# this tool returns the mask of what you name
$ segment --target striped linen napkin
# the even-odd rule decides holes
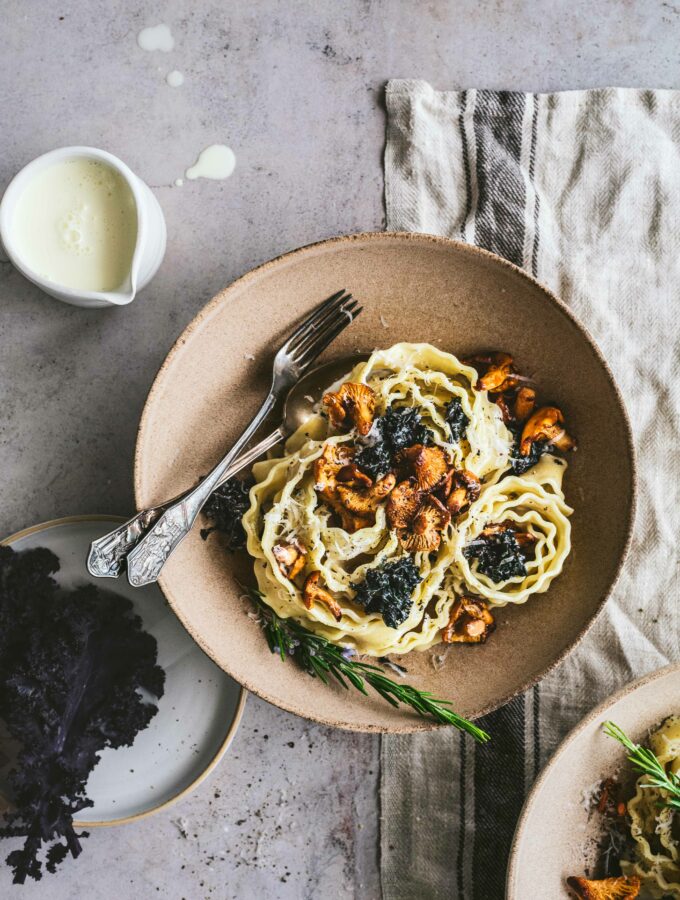
[[[680,657],[678,634],[680,503],[680,177],[680,92],[611,89],[545,94],[486,91],[437,92],[423,81],[391,81],[387,88],[386,200],[388,229],[435,233],[477,244],[523,267],[567,302],[595,338],[612,367],[631,414],[640,471],[640,496],[632,548],[616,589],[589,635],[567,659],[537,686],[482,721],[494,740],[483,748],[451,729],[411,736],[384,736],[381,754],[381,879],[384,900],[443,898],[494,900],[504,897],[506,865],[514,827],[528,789],[561,738],[590,709],[624,683]]]

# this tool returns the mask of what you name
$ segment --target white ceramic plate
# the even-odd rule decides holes
[[[86,826],[120,824],[156,812],[192,790],[211,772],[227,749],[237,729],[245,702],[246,692],[207,657],[183,628],[156,585],[134,590],[124,578],[115,581],[93,579],[86,571],[85,562],[90,542],[110,530],[113,522],[123,521],[113,517],[92,516],[62,519],[36,526],[13,535],[4,542],[19,550],[42,546],[51,550],[60,558],[61,568],[56,577],[61,586],[69,587],[88,582],[130,598],[146,629],[158,641],[158,661],[166,673],[165,692],[159,703],[159,710],[147,729],[139,734],[131,747],[104,751],[88,783],[88,794],[95,805],[79,814],[78,823]],[[10,762],[0,760],[0,792]]]
[[[617,742],[603,734],[601,726],[607,720],[615,721],[635,742],[644,742],[650,729],[659,725],[668,715],[680,712],[680,663],[660,670],[632,683],[597,707],[564,740],[542,773],[528,797],[519,820],[510,856],[506,900],[559,900],[570,896],[564,880],[570,875],[585,876],[587,867],[595,862],[597,840],[601,827],[596,815],[589,815],[583,800],[585,791],[605,778],[615,775],[619,767],[627,766],[625,749]]]

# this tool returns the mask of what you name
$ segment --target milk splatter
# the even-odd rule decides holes
[[[229,147],[221,144],[213,144],[201,151],[195,164],[186,170],[186,178],[192,180],[199,178],[218,179],[225,179],[233,173],[236,161],[235,155]]]
[[[156,51],[169,52],[173,50],[174,46],[174,40],[170,28],[167,24],[160,23],[159,25],[148,27],[139,32],[137,39],[137,43],[141,49],[151,52]]]

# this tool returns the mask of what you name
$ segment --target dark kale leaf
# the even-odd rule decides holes
[[[506,530],[478,538],[463,551],[467,559],[477,558],[477,571],[497,583],[504,581],[515,576],[526,576],[525,560],[512,528]]]
[[[520,451],[521,437],[524,423],[513,421],[508,424],[509,429],[513,435],[514,439],[510,460],[511,464],[511,472],[516,475],[521,475],[538,462],[544,453],[548,452],[550,444],[540,441],[532,441],[530,448],[530,452],[526,455],[521,455]]]
[[[387,473],[390,469],[392,465],[392,454],[387,444],[383,440],[377,443],[372,445],[362,447],[356,455],[355,460],[358,467],[373,480],[376,481]]]
[[[200,535],[205,541],[211,533],[216,531],[225,535],[225,542],[229,550],[238,550],[244,548],[246,543],[246,535],[242,525],[242,517],[249,507],[249,490],[255,482],[251,479],[241,480],[234,478],[221,485],[215,490],[206,504],[203,511],[211,524],[211,528],[201,529]]]
[[[455,443],[461,440],[464,436],[470,421],[463,410],[460,398],[454,396],[446,407],[445,419],[450,431],[451,441]]]
[[[538,462],[543,454],[549,449],[549,445],[544,442],[533,441],[530,446],[530,453],[524,456],[519,453],[520,437],[518,434],[513,447],[511,459],[511,472],[516,475],[521,475]]]
[[[370,442],[361,448],[354,460],[360,469],[375,480],[385,475],[393,467],[394,458],[399,451],[415,444],[431,444],[433,439],[431,431],[422,424],[419,412],[415,407],[390,407],[383,416],[377,417],[373,424],[374,431],[370,438]]]
[[[421,415],[415,407],[390,407],[383,416],[376,420],[383,440],[387,443],[393,454],[405,448],[418,444],[429,444],[432,440],[432,435],[429,429],[421,423]]]
[[[405,556],[395,561],[386,563],[381,567],[369,570],[363,582],[354,585],[357,592],[355,600],[369,612],[377,612],[381,614],[387,626],[397,628],[409,615],[413,590],[422,580],[418,570],[409,556]]]
[[[0,547],[0,714],[10,735],[21,747],[9,780],[14,807],[0,827],[0,837],[26,837],[23,847],[8,854],[7,863],[13,868],[15,884],[42,877],[41,847],[46,844],[45,865],[51,873],[69,853],[76,858],[82,850],[79,839],[88,835],[74,832],[73,819],[79,811],[93,804],[86,796],[86,783],[103,749],[130,745],[139,731],[146,727],[158,708],[141,697],[140,688],[159,698],[163,695],[164,673],[156,664],[157,648],[155,639],[143,631],[141,619],[133,614],[130,600],[88,586],[62,593],[51,576],[59,567],[57,556],[42,548],[18,554],[7,547]]]

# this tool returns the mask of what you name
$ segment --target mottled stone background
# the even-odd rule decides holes
[[[249,0],[133,3],[128,0],[4,0],[0,28],[0,185],[33,157],[56,146],[81,143],[102,147],[122,157],[156,192],[168,221],[168,252],[160,273],[130,308],[108,311],[77,310],[44,296],[3,261],[0,265],[0,359],[1,533],[51,518],[77,513],[130,513],[132,506],[131,468],[136,426],[149,385],[172,340],[216,291],[256,264],[292,248],[337,234],[384,227],[381,159],[384,137],[383,84],[390,77],[420,77],[440,88],[482,87],[547,90],[609,85],[680,87],[680,4],[650,0],[507,0],[421,3],[416,0]],[[330,731],[277,710],[251,696],[232,749],[208,782],[171,810],[132,826],[94,831],[81,858],[41,885],[11,888],[6,868],[0,869],[0,898],[11,900],[145,900],[149,898],[379,898],[378,857],[377,738]],[[228,181],[175,183],[203,147],[223,141],[236,152],[237,170]],[[170,24],[177,44],[171,54],[143,52],[135,42],[139,29],[162,22]],[[175,68],[186,76],[182,88],[169,88],[164,75]]]

